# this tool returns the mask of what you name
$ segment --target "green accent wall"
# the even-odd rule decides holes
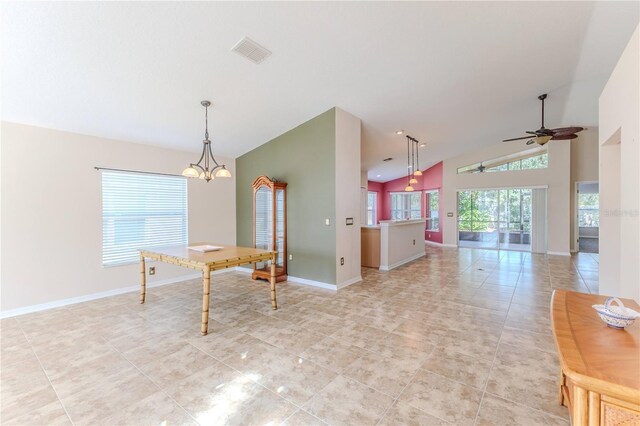
[[[328,111],[308,121],[236,159],[236,187],[237,245],[249,247],[253,246],[253,193],[251,185],[258,176],[263,175],[288,183],[287,192],[287,234],[288,254],[293,254],[293,260],[288,262],[288,275],[331,284],[336,284],[336,240],[335,217],[336,200],[335,163],[335,107]],[[330,218],[330,226],[325,225],[325,218]]]

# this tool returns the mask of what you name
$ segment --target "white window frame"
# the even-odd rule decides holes
[[[102,170],[102,263],[103,267],[120,266],[139,262],[139,249],[171,245],[188,245],[188,194],[186,178],[180,176],[164,175],[148,173]]]
[[[371,226],[377,224],[377,201],[378,193],[375,191],[368,191],[367,196],[367,225]],[[372,194],[374,198],[373,205],[369,204],[369,198]],[[371,220],[369,220],[370,216],[371,212]]]
[[[439,218],[440,202],[440,189],[435,189],[431,190],[425,190],[425,216],[427,220],[426,230],[434,232],[439,232],[440,230],[439,226],[440,222]],[[431,210],[431,198],[434,193],[438,196],[438,208],[435,212]],[[434,228],[432,225],[434,217],[433,214],[434,212],[437,219],[438,226]]]
[[[422,193],[417,191],[415,192],[394,192],[390,193],[390,220],[406,220],[407,218],[418,219],[422,217]],[[411,209],[411,198],[416,196],[421,198],[417,209]],[[395,197],[401,197],[402,201],[399,203],[396,202],[397,198]],[[396,204],[401,204],[401,208],[396,208]]]

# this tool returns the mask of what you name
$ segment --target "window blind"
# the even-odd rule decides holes
[[[139,258],[138,250],[158,246],[188,244],[188,233],[187,183],[185,178],[170,176],[102,170],[102,179],[103,267],[137,262]]]

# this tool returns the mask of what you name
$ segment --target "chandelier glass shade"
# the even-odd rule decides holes
[[[205,107],[205,137],[203,141],[203,148],[201,156],[197,163],[191,163],[187,168],[183,170],[182,175],[188,178],[199,178],[208,182],[216,178],[229,178],[232,176],[229,170],[227,170],[225,164],[219,164],[213,155],[209,138],[208,129],[208,108],[211,104],[210,101],[204,100],[200,104]]]

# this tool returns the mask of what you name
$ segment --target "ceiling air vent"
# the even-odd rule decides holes
[[[271,55],[271,51],[265,48],[247,37],[245,37],[237,43],[231,50],[235,52],[255,63],[258,64]]]

